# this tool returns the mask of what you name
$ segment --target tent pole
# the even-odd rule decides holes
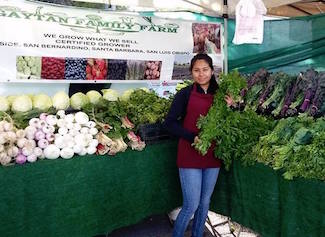
[[[223,9],[224,27],[224,74],[228,75],[228,7],[227,0],[224,0],[223,3]]]

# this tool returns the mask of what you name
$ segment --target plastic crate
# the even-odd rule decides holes
[[[164,129],[162,124],[160,123],[155,123],[153,124],[143,124],[138,126],[138,128],[137,133],[146,144],[152,144],[161,142],[165,140],[170,139],[172,138],[165,129]]]

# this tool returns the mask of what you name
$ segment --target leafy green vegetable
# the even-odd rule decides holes
[[[277,107],[280,102],[284,97],[287,87],[290,85],[291,81],[295,79],[295,77],[291,77],[285,73],[279,72],[273,76],[274,80],[276,80],[276,85],[275,83],[274,89],[270,94],[270,95],[261,105],[262,108],[264,109],[268,108],[271,105],[271,103],[273,108]]]
[[[135,126],[138,127],[138,125],[143,124],[161,122],[166,116],[171,104],[171,99],[167,99],[159,97],[155,92],[147,92],[141,89],[135,89],[130,95],[128,101],[121,101],[121,105],[125,110],[128,117]]]
[[[89,118],[95,121],[99,124],[108,125],[112,127],[112,129],[111,129],[104,134],[106,134],[111,138],[118,138],[122,136],[123,138],[126,136],[128,129],[123,128],[122,125],[121,118],[127,115],[126,114],[126,113],[122,106],[120,105],[120,101],[108,101],[102,98],[98,101],[98,103],[97,104],[93,104],[89,103],[82,108],[83,111],[91,117]]]
[[[325,180],[325,118],[320,118],[315,121],[314,119],[303,114],[297,117],[292,117],[280,120],[274,130],[266,136],[261,137],[258,143],[253,149],[251,156],[256,158],[256,160],[272,167],[276,170],[284,170],[283,176],[287,179],[292,179],[296,177],[312,178]]]
[[[241,92],[247,85],[247,84],[246,80],[242,77],[240,76],[239,72],[235,70],[226,75],[225,74],[221,74],[220,83],[220,91],[222,94],[231,96],[233,98],[234,102],[240,102],[242,101]]]
[[[245,79],[239,76],[238,72],[232,72],[227,75],[223,75],[220,84],[219,89],[215,96],[213,104],[205,117],[199,118],[197,125],[200,130],[199,137],[201,141],[194,146],[201,154],[206,154],[211,145],[212,141],[216,140],[216,147],[214,152],[216,156],[224,161],[226,169],[229,169],[233,159],[251,160],[253,159],[246,155],[251,151],[252,147],[257,143],[260,136],[266,134],[273,126],[273,121],[265,117],[258,115],[251,110],[241,112],[239,111],[234,111],[228,108],[224,100],[225,95],[231,95],[237,101],[241,101],[240,92],[246,85]]]
[[[305,145],[310,143],[312,138],[312,132],[306,128],[303,127],[299,129],[295,134],[293,138],[293,141],[297,144],[301,145]]]
[[[106,133],[110,138],[117,138],[121,137],[125,138],[127,133],[129,129],[122,127],[122,118],[127,117],[136,127],[141,124],[154,123],[162,121],[165,117],[169,109],[171,101],[167,99],[161,98],[153,92],[148,92],[142,89],[136,89],[129,95],[129,99],[126,101],[124,100],[108,101],[105,99],[101,99],[98,103],[94,105],[90,104],[86,105],[83,109],[84,112],[90,115],[90,118],[98,122],[98,123],[107,124],[113,127],[110,131]]]
[[[184,88],[188,86],[193,84],[193,80],[184,80],[184,81],[177,83],[176,87],[176,91],[179,91]]]
[[[48,113],[49,114],[55,114],[55,109],[52,107],[45,111],[37,109],[33,109],[26,112],[4,112],[0,112],[0,120],[7,118],[9,116],[12,120],[16,128],[21,129],[23,129],[27,127],[30,119],[39,117],[40,114],[44,112]]]

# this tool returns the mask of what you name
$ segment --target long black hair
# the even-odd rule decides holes
[[[190,72],[192,72],[192,70],[196,61],[200,60],[204,60],[209,66],[211,69],[213,73],[214,71],[213,62],[212,58],[208,55],[207,54],[199,53],[200,54],[196,54],[191,60],[190,67]],[[210,86],[212,90],[216,90],[218,89],[218,85],[214,74],[212,74],[210,81],[209,87]]]

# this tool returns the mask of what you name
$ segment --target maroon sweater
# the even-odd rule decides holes
[[[200,89],[204,91],[196,84],[191,88],[189,98],[187,102],[186,108],[186,112],[183,119],[182,123],[177,123],[182,127],[178,129],[184,132],[185,136],[180,136],[178,147],[177,162],[178,167],[183,168],[211,168],[220,167],[221,163],[220,160],[215,158],[213,152],[215,146],[212,145],[205,156],[200,155],[191,145],[195,137],[199,131],[196,125],[198,118],[202,115],[206,115],[213,102],[213,94],[208,94],[200,93]],[[187,136],[189,133],[194,137]],[[177,120],[177,118],[174,119]]]

